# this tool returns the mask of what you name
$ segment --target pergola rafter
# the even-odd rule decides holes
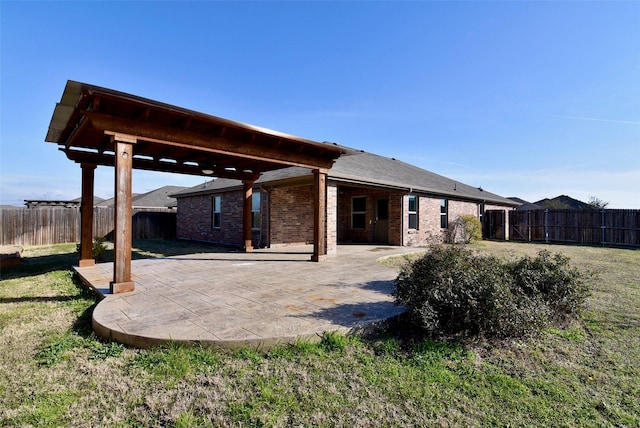
[[[243,224],[245,251],[251,251],[250,211],[252,183],[264,172],[294,166],[309,168],[316,174],[315,195],[314,234],[315,238],[313,260],[322,260],[326,252],[325,211],[325,181],[327,171],[344,150],[336,145],[321,143],[246,124],[193,111],[97,86],[72,81],[68,81],[60,101],[55,108],[45,141],[58,144],[67,157],[82,165],[82,219],[81,266],[94,263],[90,257],[92,216],[94,170],[97,165],[114,166],[116,170],[115,188],[116,208],[114,279],[112,285],[112,292],[132,290],[134,286],[130,275],[131,249],[131,169],[138,169],[185,174],[229,178],[241,180],[244,188]]]

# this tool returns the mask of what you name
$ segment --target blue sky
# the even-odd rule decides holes
[[[0,136],[0,204],[22,205],[24,199],[70,199],[80,196],[80,168],[44,140],[51,116],[68,79],[103,86],[179,106],[319,141],[330,141],[401,160],[504,196],[517,196],[530,201],[566,194],[585,201],[592,195],[610,203],[609,208],[640,208],[640,2],[75,2],[17,2],[0,0],[1,37]],[[146,192],[165,185],[193,186],[205,178],[134,171],[134,192]],[[107,198],[113,195],[113,168],[97,168],[95,195]]]

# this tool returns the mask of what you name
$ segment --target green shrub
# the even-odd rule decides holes
[[[557,320],[567,316],[573,316],[578,314],[590,293],[588,284],[591,274],[581,274],[575,267],[570,266],[568,257],[558,253],[553,255],[544,249],[538,253],[537,257],[533,258],[527,256],[511,264],[510,268],[514,287],[522,294],[532,298],[539,298],[543,304],[549,307],[551,317]]]
[[[474,241],[482,240],[482,226],[479,219],[473,215],[463,215],[458,217],[450,223],[445,235],[445,243],[463,243],[465,244]]]
[[[397,279],[394,294],[396,303],[405,306],[413,323],[433,334],[461,334],[469,336],[481,335],[498,337],[521,336],[537,333],[553,321],[568,317],[575,316],[583,305],[588,294],[587,277],[569,266],[567,257],[558,254],[553,256],[544,251],[534,258],[526,258],[513,262],[505,261],[492,256],[480,255],[460,246],[432,245],[428,254],[404,266]]]
[[[94,238],[92,245],[92,250],[93,258],[97,261],[104,261],[106,256],[107,248],[106,243],[105,245],[106,239],[103,237]],[[76,247],[76,252],[79,257],[81,256],[81,246],[79,242]]]
[[[461,216],[462,219],[465,225],[466,233],[467,238],[468,236],[468,242],[478,241],[482,240],[482,225],[480,221],[476,216],[466,214]]]

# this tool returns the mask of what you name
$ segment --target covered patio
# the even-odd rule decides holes
[[[131,261],[132,169],[139,169],[242,180],[244,190],[242,231],[245,252],[251,252],[251,204],[253,183],[262,173],[292,166],[307,168],[314,172],[314,234],[313,261],[324,261],[327,252],[326,213],[326,178],[328,169],[345,150],[332,144],[321,143],[250,125],[197,112],[109,89],[69,80],[54,111],[45,141],[57,144],[69,159],[81,165],[82,174],[80,268],[95,265],[92,252],[93,221],[94,171],[98,165],[115,166],[114,192],[115,196],[114,259],[112,276],[109,286],[110,292],[116,294],[135,290]]]
[[[81,279],[104,297],[93,311],[93,328],[99,336],[132,346],[144,348],[170,341],[182,343],[198,343],[224,348],[248,347],[264,350],[279,343],[293,343],[299,339],[318,340],[324,332],[348,333],[365,330],[373,325],[403,312],[403,308],[396,306],[390,293],[397,272],[379,263],[379,258],[419,251],[415,247],[339,246],[337,256],[321,264],[309,263],[308,256],[313,247],[308,246],[260,250],[250,253],[207,253],[133,261],[133,279],[137,285],[133,293],[111,294],[109,286],[113,264],[107,263],[75,268]]]

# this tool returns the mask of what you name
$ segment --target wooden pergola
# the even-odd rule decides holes
[[[45,141],[57,144],[69,159],[81,164],[82,176],[80,267],[95,264],[92,253],[94,172],[97,165],[115,166],[114,274],[110,289],[112,293],[134,291],[134,284],[131,278],[132,216],[132,169],[139,169],[195,175],[237,179],[242,181],[244,192],[243,217],[243,239],[245,251],[251,251],[251,203],[253,182],[264,172],[294,166],[312,169],[314,177],[314,244],[313,261],[322,261],[326,256],[326,172],[345,150],[335,145],[317,142],[189,110],[105,88],[68,80],[60,102],[56,105]]]

